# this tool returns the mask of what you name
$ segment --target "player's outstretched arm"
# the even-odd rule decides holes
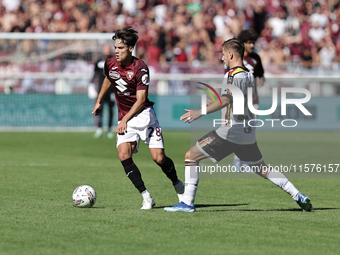
[[[101,111],[101,104],[103,99],[105,95],[109,89],[111,85],[111,83],[107,77],[105,77],[104,81],[103,81],[101,89],[96,102],[92,112],[92,114],[97,115],[99,115]]]
[[[185,109],[186,113],[181,116],[180,119],[181,120],[185,119],[184,123],[188,122],[189,123],[190,123],[195,120],[201,117],[202,116],[201,114],[201,110],[195,110]]]
[[[184,123],[188,122],[189,123],[201,117],[202,116],[201,109],[199,110],[193,110],[185,109],[186,113],[181,116],[180,119],[181,120],[185,119]],[[221,97],[222,105],[218,104],[217,105],[213,104],[208,104],[207,107],[207,114],[208,114],[212,113],[221,109],[227,105],[230,104],[230,100],[228,97],[224,96]]]

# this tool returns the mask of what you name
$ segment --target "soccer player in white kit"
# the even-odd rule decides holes
[[[199,161],[206,158],[210,158],[214,163],[218,162],[232,153],[235,153],[240,159],[242,163],[247,164],[255,170],[254,172],[273,183],[288,193],[299,205],[305,211],[311,211],[312,207],[309,197],[299,192],[291,182],[280,172],[275,170],[271,167],[266,166],[256,142],[255,129],[247,124],[247,120],[255,119],[245,103],[245,110],[243,115],[233,115],[230,109],[233,103],[233,98],[230,86],[236,86],[242,91],[246,98],[247,93],[249,87],[253,88],[255,86],[253,74],[243,66],[244,45],[238,38],[233,38],[224,42],[222,46],[222,59],[230,71],[224,75],[225,90],[223,89],[221,97],[222,105],[208,104],[206,110],[208,114],[224,108],[226,123],[216,130],[210,132],[198,140],[196,144],[185,154],[185,191],[181,202],[172,207],[165,207],[164,210],[170,212],[195,212],[194,202],[199,180]],[[202,116],[201,109],[197,110],[185,110],[188,112],[183,114],[180,119],[190,123]]]
[[[158,122],[153,106],[154,103],[148,100],[149,70],[146,64],[142,61],[132,56],[133,49],[138,39],[137,32],[130,27],[126,27],[117,31],[113,37],[115,50],[115,56],[106,60],[105,65],[105,78],[92,113],[98,115],[101,110],[101,105],[105,95],[111,86],[113,87],[118,108],[118,124],[116,128],[117,138],[117,146],[118,156],[128,177],[143,197],[143,201],[141,209],[150,209],[154,207],[155,203],[145,186],[138,168],[135,164],[132,158],[132,154],[138,152],[140,139],[149,145],[149,149],[152,157],[156,164],[160,166],[162,170],[171,181],[180,200],[184,190],[184,185],[178,178],[173,161],[164,154],[164,145],[161,128]]]

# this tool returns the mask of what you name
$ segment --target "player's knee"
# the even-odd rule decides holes
[[[124,152],[119,152],[118,155],[118,159],[119,157],[120,161],[123,161],[131,157],[132,156],[128,153]]]
[[[155,163],[159,165],[161,165],[165,162],[165,158],[166,158],[164,154],[160,153],[152,155],[152,157]]]
[[[257,174],[262,177],[267,179],[268,174],[269,170],[269,167],[266,165],[264,161],[261,162],[256,164],[250,165],[249,165],[252,170]]]
[[[185,160],[190,160],[190,150],[186,152],[185,156]]]
[[[194,153],[191,154],[189,149],[188,153],[187,151],[185,155],[185,160],[188,160],[195,161],[199,162],[202,158],[198,157],[200,156]]]

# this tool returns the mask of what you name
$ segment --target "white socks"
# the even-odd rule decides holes
[[[279,171],[276,171],[272,169],[274,168],[270,168],[269,172],[267,177],[269,181],[270,181],[279,187],[286,192],[296,201],[297,201],[297,196],[299,192],[291,182],[286,178],[284,174]]]
[[[199,180],[198,162],[197,161],[189,160],[185,160],[185,191],[183,197],[183,202],[190,206],[194,204],[195,197]]]
[[[143,199],[150,198],[151,197],[150,193],[146,190],[141,193],[141,194],[143,198]]]
[[[194,204],[195,197],[196,195],[197,187],[199,180],[199,172],[198,170],[199,162],[191,160],[185,160],[185,191],[183,197],[183,202],[190,206]],[[277,171],[272,168],[270,168],[269,172],[267,177],[269,181],[276,185],[286,192],[297,202],[297,195],[299,194],[299,190],[295,188],[295,186],[286,178],[284,174],[279,171]]]

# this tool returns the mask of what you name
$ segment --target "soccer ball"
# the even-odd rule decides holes
[[[95,204],[96,198],[96,193],[94,189],[91,186],[87,185],[80,185],[82,186],[78,186],[74,191],[72,196],[74,204],[74,206],[83,208],[87,208],[91,207]]]

